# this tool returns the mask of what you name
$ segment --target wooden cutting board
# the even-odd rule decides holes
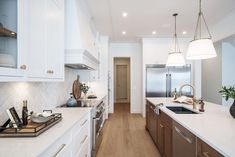
[[[81,97],[80,84],[80,80],[79,82],[80,77],[81,76],[77,75],[77,78],[73,83],[72,93],[75,99],[77,100]]]

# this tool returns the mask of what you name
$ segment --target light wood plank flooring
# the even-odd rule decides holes
[[[115,104],[115,113],[110,115],[108,120],[106,122],[104,129],[104,137],[96,157],[161,157],[157,149],[148,133],[145,129],[145,119],[139,114],[130,114],[130,104]]]

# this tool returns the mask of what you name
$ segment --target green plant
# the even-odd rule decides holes
[[[230,98],[234,99],[235,101],[235,87],[230,86],[228,89],[226,86],[223,86],[221,90],[219,92],[222,96],[223,97],[224,97],[226,101]]]
[[[87,93],[90,87],[88,86],[84,83],[80,83],[80,89],[85,95]]]

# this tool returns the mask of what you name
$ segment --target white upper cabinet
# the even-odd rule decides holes
[[[46,68],[47,76],[50,78],[63,79],[64,77],[64,4],[63,0],[47,0],[47,14],[46,41],[46,58],[47,64]]]
[[[25,1],[23,0],[22,1],[16,0],[12,0],[10,1],[6,0],[4,1],[0,1],[0,81],[8,81],[15,80],[16,76],[19,79],[23,79],[24,73],[26,68],[25,61],[25,54],[26,52],[25,47],[26,41],[24,41],[25,25],[23,16],[25,16],[25,11],[24,13],[23,9],[25,6]]]
[[[64,78],[64,0],[13,0],[9,1],[5,0],[6,1],[0,1],[0,26],[6,26],[10,31],[10,35],[5,35],[0,32],[0,54],[5,58],[0,57],[0,81],[62,81]]]
[[[30,78],[47,79],[51,79],[55,80],[59,79],[63,80],[64,76],[64,4],[63,0],[30,0],[29,3],[29,43],[28,62],[29,66],[28,77]]]

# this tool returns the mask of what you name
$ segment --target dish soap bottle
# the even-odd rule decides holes
[[[27,100],[24,100],[23,102],[22,115],[23,126],[26,126],[28,123],[28,113],[27,104]]]
[[[176,87],[172,93],[173,99],[174,100],[178,99],[177,98],[177,92]]]

